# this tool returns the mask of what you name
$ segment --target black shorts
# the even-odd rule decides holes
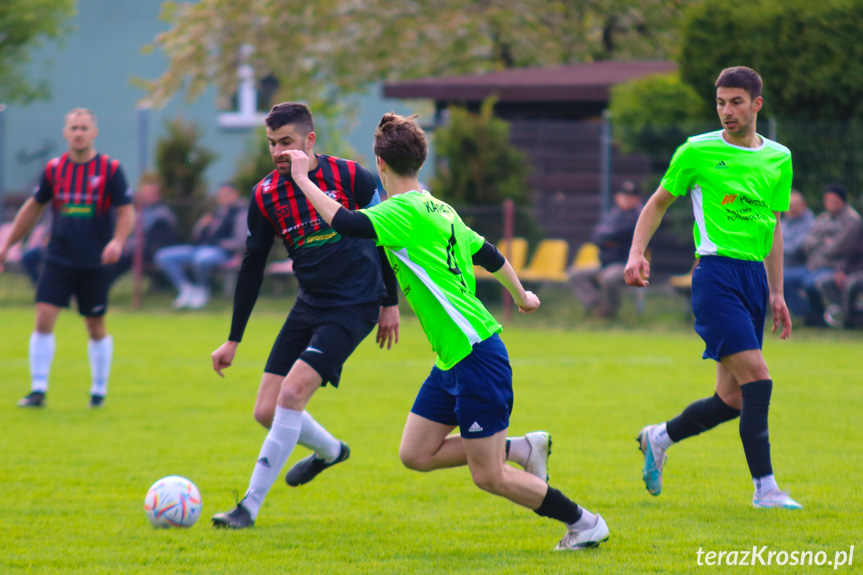
[[[291,310],[273,346],[264,371],[285,377],[297,359],[302,359],[320,374],[323,380],[322,385],[331,384],[338,388],[343,363],[372,330],[379,320],[380,301],[334,308],[319,308],[297,301]]]
[[[80,315],[89,317],[104,315],[107,310],[110,276],[108,268],[104,267],[96,268],[77,268],[46,261],[38,281],[36,291],[36,303],[46,303],[65,308],[69,308],[71,295],[75,295]]]

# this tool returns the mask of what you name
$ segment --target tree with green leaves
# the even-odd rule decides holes
[[[530,207],[530,189],[527,180],[530,170],[525,154],[510,145],[510,123],[494,116],[495,98],[488,98],[482,103],[479,113],[474,113],[461,106],[450,107],[446,124],[436,129],[433,136],[437,163],[434,176],[430,182],[431,191],[439,198],[457,206],[486,207],[499,207],[505,199],[512,199],[516,207]],[[494,242],[503,237],[502,216],[496,213],[492,217],[481,211],[472,216],[469,209],[461,212],[465,223]],[[541,234],[531,209],[516,210],[515,232],[532,240],[538,238]]]
[[[694,124],[705,122],[704,101],[697,91],[682,81],[677,73],[652,75],[616,85],[611,90],[611,100],[609,108],[614,128],[614,141],[627,153],[635,151],[669,155],[693,132],[686,131]]]
[[[70,30],[68,20],[75,14],[76,0],[3,0],[0,4],[0,102],[26,102],[47,97],[49,93],[47,80],[33,82],[24,72],[33,52],[46,41],[60,38]]]
[[[746,65],[757,70],[764,79],[765,113],[774,117],[804,120],[836,120],[863,119],[863,43],[860,38],[863,27],[863,0],[706,0],[691,7],[686,16],[681,42],[680,70],[682,78],[702,95],[709,110],[713,113],[714,81],[723,67]]]
[[[196,99],[206,88],[215,85],[223,98],[233,93],[237,85],[237,70],[241,58],[252,67],[258,80],[272,75],[279,82],[278,99],[304,101],[319,115],[323,103],[336,103],[348,94],[363,92],[377,81],[429,76],[484,72],[509,68],[572,63],[608,59],[668,58],[676,45],[676,31],[684,6],[693,0],[643,0],[636,5],[626,0],[527,0],[517,3],[501,0],[415,0],[411,2],[322,0],[312,3],[299,0],[203,0],[193,3],[165,2],[162,16],[172,27],[157,37],[149,49],[161,49],[168,58],[168,68],[160,78],[142,82],[152,103],[160,104],[184,88],[187,99]]]
[[[188,122],[181,118],[165,121],[165,134],[157,140],[155,147],[155,157],[156,169],[162,184],[162,196],[170,202],[177,212],[182,233],[190,234],[194,221],[207,209],[203,202],[207,193],[206,182],[203,173],[216,156],[214,152],[200,143],[201,134],[199,128],[192,122]]]
[[[682,35],[680,69],[682,78],[700,93],[705,103],[705,113],[714,116],[714,80],[723,68],[735,65],[747,65],[757,70],[764,79],[764,116],[775,119],[777,137],[794,154],[795,184],[806,196],[811,206],[820,206],[824,183],[831,180],[841,180],[856,194],[863,183],[863,45],[859,38],[863,27],[863,0],[703,0],[687,13]]]

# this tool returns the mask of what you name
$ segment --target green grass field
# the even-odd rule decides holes
[[[253,316],[237,361],[222,380],[211,371],[209,355],[226,337],[230,319],[225,302],[208,312],[171,314],[154,305],[137,312],[115,308],[108,321],[116,342],[110,393],[103,410],[88,410],[89,372],[83,323],[72,312],[61,315],[47,408],[36,410],[17,409],[14,402],[29,390],[27,344],[34,316],[29,306],[0,310],[3,344],[0,348],[0,479],[4,496],[0,518],[0,573],[624,573],[726,572],[736,568],[697,566],[697,551],[743,551],[766,545],[773,551],[823,551],[831,562],[836,552],[856,548],[853,566],[840,566],[839,572],[863,571],[863,494],[863,424],[862,339],[859,334],[801,331],[784,343],[768,335],[765,350],[775,383],[770,422],[774,466],[779,483],[806,507],[800,512],[752,509],[752,486],[734,423],[671,448],[661,497],[649,497],[640,478],[641,459],[634,438],[641,426],[671,418],[691,401],[712,393],[713,364],[700,359],[701,341],[681,319],[654,327],[648,322],[570,328],[553,308],[544,308],[534,317],[514,317],[503,333],[515,368],[516,398],[511,435],[542,428],[552,433],[551,484],[608,521],[612,538],[598,549],[574,553],[551,552],[564,531],[561,525],[475,489],[465,468],[422,474],[403,469],[396,455],[404,420],[433,359],[416,320],[405,313],[401,343],[392,352],[380,351],[369,338],[347,364],[341,389],[324,388],[311,400],[310,413],[353,448],[351,459],[299,489],[276,483],[253,529],[238,532],[212,529],[209,516],[234,506],[232,490],[244,491],[265,433],[251,417],[261,369],[290,301],[269,301]],[[156,479],[175,473],[195,481],[204,500],[203,518],[190,530],[154,530],[142,511],[145,492]],[[750,572],[813,573],[834,568],[780,566],[748,568]],[[298,447],[288,464],[308,454]]]

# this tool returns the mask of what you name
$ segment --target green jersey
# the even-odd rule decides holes
[[[371,208],[360,210],[369,217],[375,229],[378,245],[383,246],[405,296],[417,316],[437,358],[437,366],[446,371],[471,353],[473,345],[500,331],[501,327],[475,295],[476,280],[473,274],[472,256],[484,245],[484,238],[466,226],[454,209],[425,191],[413,191],[390,198]]]
[[[746,148],[727,143],[723,137],[723,130],[691,137],[676,152],[660,185],[676,197],[690,192],[695,218],[694,232],[696,256],[717,255],[752,261],[762,260],[770,253],[776,221],[775,212],[788,211],[792,176],[791,152],[785,147],[760,135],[763,144],[758,148]]]

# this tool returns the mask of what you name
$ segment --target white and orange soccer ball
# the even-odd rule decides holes
[[[200,517],[202,509],[202,500],[198,488],[188,479],[178,476],[168,476],[156,481],[148,491],[145,500],[145,508],[146,516],[153,525],[158,528],[181,527],[191,527]]]

